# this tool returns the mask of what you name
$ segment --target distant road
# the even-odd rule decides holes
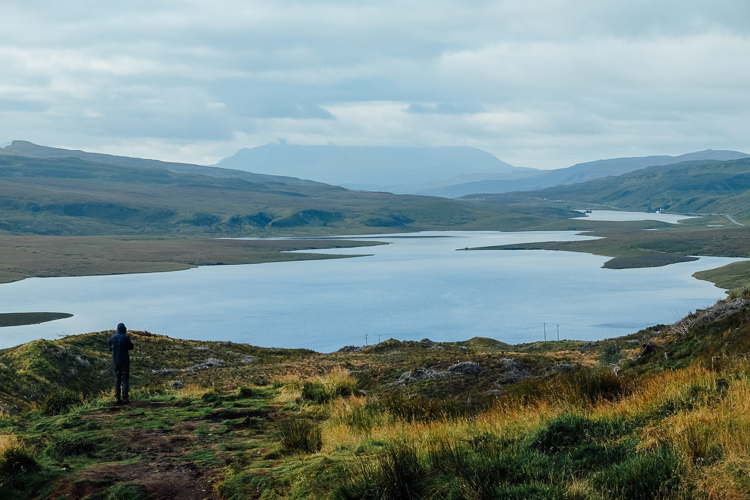
[[[725,217],[731,222],[736,225],[745,227],[743,226],[745,225],[738,222],[729,215],[725,214]]]

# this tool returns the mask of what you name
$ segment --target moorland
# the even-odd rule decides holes
[[[24,499],[301,498],[494,498],[587,499],[748,498],[750,494],[750,376],[750,273],[747,264],[739,263],[700,275],[730,290],[727,299],[669,325],[658,325],[622,338],[591,342],[573,340],[512,345],[485,338],[446,343],[402,341],[392,339],[372,346],[348,346],[335,353],[174,339],[145,331],[133,331],[132,404],[113,405],[107,331],[36,341],[0,351],[0,497]],[[311,250],[356,244],[319,236],[440,229],[535,230],[572,229],[603,237],[597,240],[548,244],[544,248],[589,252],[613,257],[607,265],[616,268],[667,265],[695,255],[750,257],[746,224],[750,224],[750,206],[744,202],[748,160],[690,162],[642,169],[616,177],[525,193],[481,194],[459,199],[358,192],[308,181],[237,174],[220,169],[119,159],[46,155],[31,147],[31,153],[0,154],[0,233],[3,279],[155,271],[317,256],[281,253],[291,249]],[[578,219],[587,208],[666,210],[702,215],[675,225],[649,221],[614,224]],[[226,240],[222,237],[296,236],[304,240]],[[20,314],[7,321],[40,321],[54,317]]]
[[[178,340],[146,332],[131,332],[136,348],[133,354],[131,404],[114,405],[109,386],[108,332],[75,335],[52,341],[40,340],[0,352],[0,495],[4,498],[94,499],[401,498],[623,499],[746,498],[750,493],[749,464],[750,388],[750,310],[747,294],[737,294],[710,308],[690,314],[673,325],[658,325],[626,337],[597,342],[553,341],[513,346],[486,337],[451,343],[386,341],[372,346],[344,348],[330,355],[301,350],[259,348],[245,344]]]

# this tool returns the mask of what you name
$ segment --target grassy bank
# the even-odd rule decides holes
[[[0,313],[0,327],[17,326],[36,324],[67,318],[73,316],[68,313],[38,312],[32,313]]]
[[[302,252],[288,253],[294,251],[340,248],[363,247],[380,244],[372,241],[359,242],[340,240],[243,240],[196,238],[91,236],[87,237],[39,236],[18,236],[4,235],[0,241],[0,283],[14,281],[29,277],[87,276],[95,275],[173,271],[208,265],[252,264],[259,263],[336,258],[340,256]]]

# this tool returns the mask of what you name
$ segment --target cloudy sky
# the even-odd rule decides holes
[[[241,148],[285,140],[292,144],[381,145],[415,146],[458,145],[479,147],[516,166],[559,168],[602,158],[656,154],[679,154],[710,148],[750,151],[750,3],[746,0],[481,0],[367,1],[133,0],[126,2],[36,0],[23,2],[3,1],[0,38],[0,144],[18,138],[50,146],[211,165]]]

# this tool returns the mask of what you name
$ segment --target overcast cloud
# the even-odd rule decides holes
[[[450,145],[475,146],[519,167],[558,168],[602,158],[685,153],[708,148],[750,151],[750,3],[746,0],[636,0],[378,1],[136,1],[124,2],[38,0],[23,2],[3,2],[0,35],[0,143],[19,138],[50,146],[210,165],[240,149],[286,139],[290,144],[387,145],[410,146]]]

